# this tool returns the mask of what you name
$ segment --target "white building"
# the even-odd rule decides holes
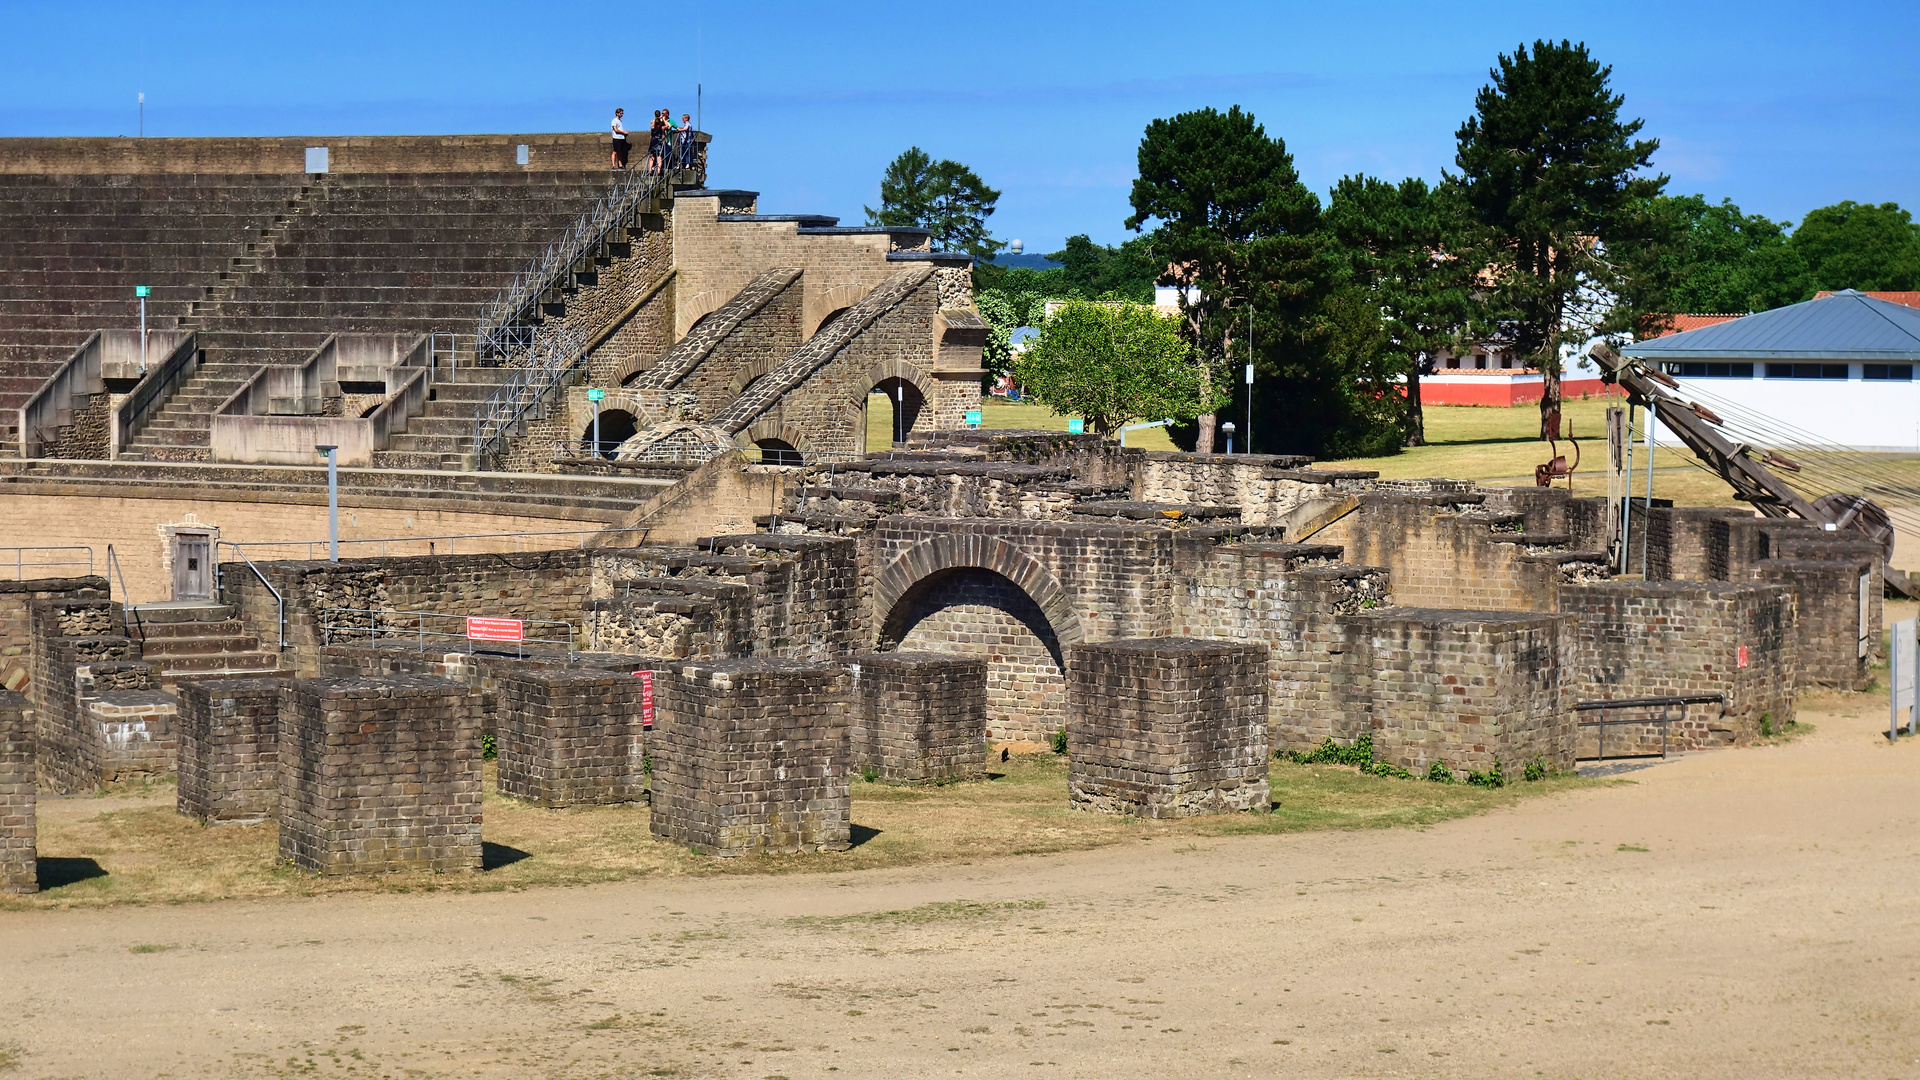
[[[1860,449],[1920,452],[1920,386],[1913,377],[1920,360],[1920,311],[1851,290],[1629,345],[1621,351],[1628,357],[1656,363],[1680,384],[1680,394],[1725,417],[1735,428],[1752,429],[1749,413],[1806,433],[1794,441],[1806,444],[1829,443]],[[1673,443],[1671,434],[1661,429],[1655,439]]]

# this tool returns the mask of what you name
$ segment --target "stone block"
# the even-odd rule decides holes
[[[209,824],[258,821],[276,817],[279,807],[276,749],[281,689],[286,680],[277,678],[229,678],[182,682],[178,688],[178,810]]]
[[[102,784],[140,776],[159,777],[175,770],[178,741],[176,726],[177,702],[174,695],[155,689],[110,691],[82,698],[88,725],[96,744],[97,777]]]
[[[1268,651],[1264,646],[1183,638],[1150,638],[1083,644],[1069,648],[1067,741],[1070,764],[1070,803],[1080,808],[1152,818],[1171,818],[1265,808],[1269,801],[1267,711]]]
[[[30,893],[38,890],[36,850],[36,737],[34,715],[24,695],[0,688],[0,893]]]
[[[850,662],[854,699],[853,764],[856,769],[871,768],[885,781],[911,783],[972,778],[983,775],[986,756],[987,710],[987,662],[983,659],[923,653],[895,652],[859,655]]]
[[[1872,682],[1871,657],[1877,636],[1875,622],[1876,605],[1874,564],[1870,559],[1762,559],[1747,566],[1746,580],[1792,587],[1796,596],[1797,677],[1800,685],[1863,690]]]
[[[644,798],[645,733],[642,726],[643,680],[623,671],[548,668],[509,670],[501,678],[497,708],[499,792],[550,807],[633,802]]]
[[[282,686],[276,748],[280,793],[280,857],[302,868],[326,874],[478,869],[481,864],[481,704],[466,686],[427,676],[295,679]]]
[[[656,720],[651,745],[653,760],[651,829],[654,835],[708,854],[734,856],[756,853],[844,850],[850,846],[850,692],[848,672],[841,665],[777,660],[729,660],[679,664],[657,676]]]

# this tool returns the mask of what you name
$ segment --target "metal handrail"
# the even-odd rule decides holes
[[[277,607],[278,639],[278,648],[284,651],[288,646],[286,628],[285,602],[283,596],[237,544],[224,544],[234,548],[235,552],[275,598]],[[216,556],[216,579],[219,574],[219,561]],[[218,547],[225,543],[216,541],[216,554]]]
[[[134,625],[139,631],[138,638],[144,642],[144,625],[137,608],[130,600],[131,592],[127,585],[112,544],[108,544],[106,557],[109,586],[110,591],[112,582],[116,577],[120,583],[123,613],[132,614]]]
[[[474,653],[474,639],[465,632],[464,625],[469,616],[446,613],[382,609],[327,608],[321,624],[321,644],[334,645],[335,634],[364,635],[367,641],[379,636],[396,638],[406,636],[414,638],[424,653],[427,637],[466,640],[468,654]],[[523,636],[515,643],[523,656],[526,645],[546,645],[564,647],[569,654],[577,650],[577,638],[585,633],[572,623],[561,620],[516,619],[524,628],[541,627],[562,627],[566,632],[565,638],[539,638]],[[427,619],[459,620],[463,626],[461,633],[425,629]],[[354,619],[343,623],[332,618],[339,615],[365,616],[364,626]],[[391,624],[394,617],[410,618],[414,624],[411,629]]]
[[[1590,712],[1637,708],[1662,710],[1661,715],[1609,720],[1578,721],[1575,726],[1597,728],[1596,757],[1587,760],[1605,761],[1604,740],[1606,728],[1610,726],[1656,723],[1661,727],[1661,747],[1657,757],[1667,758],[1668,738],[1670,723],[1685,720],[1687,706],[1697,704],[1725,703],[1725,695],[1720,693],[1659,697],[1601,700],[1575,703],[1575,712]],[[1657,756],[1649,754],[1615,755],[1615,760]],[[1677,706],[1679,711],[1676,715],[1666,711]]]
[[[617,528],[609,527],[604,529],[535,531],[345,539],[338,540],[340,546],[376,544],[380,545],[379,557],[387,557],[387,544],[449,542],[448,556],[456,554],[452,541],[464,540],[558,536],[576,536],[582,539],[576,543],[576,549],[586,549],[585,538],[613,533],[639,533],[639,538],[634,544],[643,544],[651,527]],[[308,562],[313,560],[317,550],[329,546],[329,539],[313,540],[261,541],[234,542],[230,541],[216,541],[216,548],[230,548],[243,559],[249,558],[242,548],[284,547],[305,548]],[[528,550],[517,543],[514,551],[523,552]],[[429,553],[438,555],[437,550]],[[557,550],[545,548],[536,550]]]
[[[94,560],[93,549],[89,546],[71,545],[62,546],[0,548],[0,553],[12,552],[14,562],[15,580],[28,580],[23,576],[25,567],[86,566],[87,576],[93,576]],[[61,551],[84,551],[88,554],[84,563],[77,559],[34,562],[25,562],[25,556],[29,553],[63,552]],[[4,555],[0,554],[0,565],[4,565]]]
[[[481,460],[503,448],[510,430],[576,372],[584,370],[587,351],[571,333],[563,330],[543,335],[535,334],[531,328],[512,327],[510,338],[526,341],[526,352],[509,363],[515,369],[513,376],[482,403],[475,413],[471,452]]]

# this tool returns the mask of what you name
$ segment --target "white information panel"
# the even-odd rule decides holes
[[[1893,624],[1891,628],[1889,658],[1890,710],[1889,738],[1896,741],[1903,726],[1910,735],[1920,730],[1920,717],[1916,717],[1916,674],[1920,672],[1920,635],[1916,635],[1916,620],[1910,619]]]

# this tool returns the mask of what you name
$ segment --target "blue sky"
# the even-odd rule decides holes
[[[704,84],[704,127],[715,133],[712,182],[762,191],[762,210],[860,216],[887,161],[910,143],[969,164],[1004,192],[993,232],[1047,252],[1074,232],[1119,242],[1139,134],[1149,120],[1200,106],[1242,104],[1290,146],[1305,181],[1321,193],[1346,172],[1434,178],[1452,162],[1453,137],[1497,53],[1538,37],[1584,39],[1614,70],[1614,85],[1663,145],[1655,163],[1675,179],[1669,190],[1732,198],[1746,210],[1786,219],[1841,199],[1920,205],[1919,4],[1696,3],[1192,4],[901,3],[593,5],[560,3],[28,4],[13,0],[0,50],[0,135],[133,134],[138,90],[146,90],[148,135],[413,133],[602,130],[617,103],[642,116],[658,105],[691,111],[696,81]]]

